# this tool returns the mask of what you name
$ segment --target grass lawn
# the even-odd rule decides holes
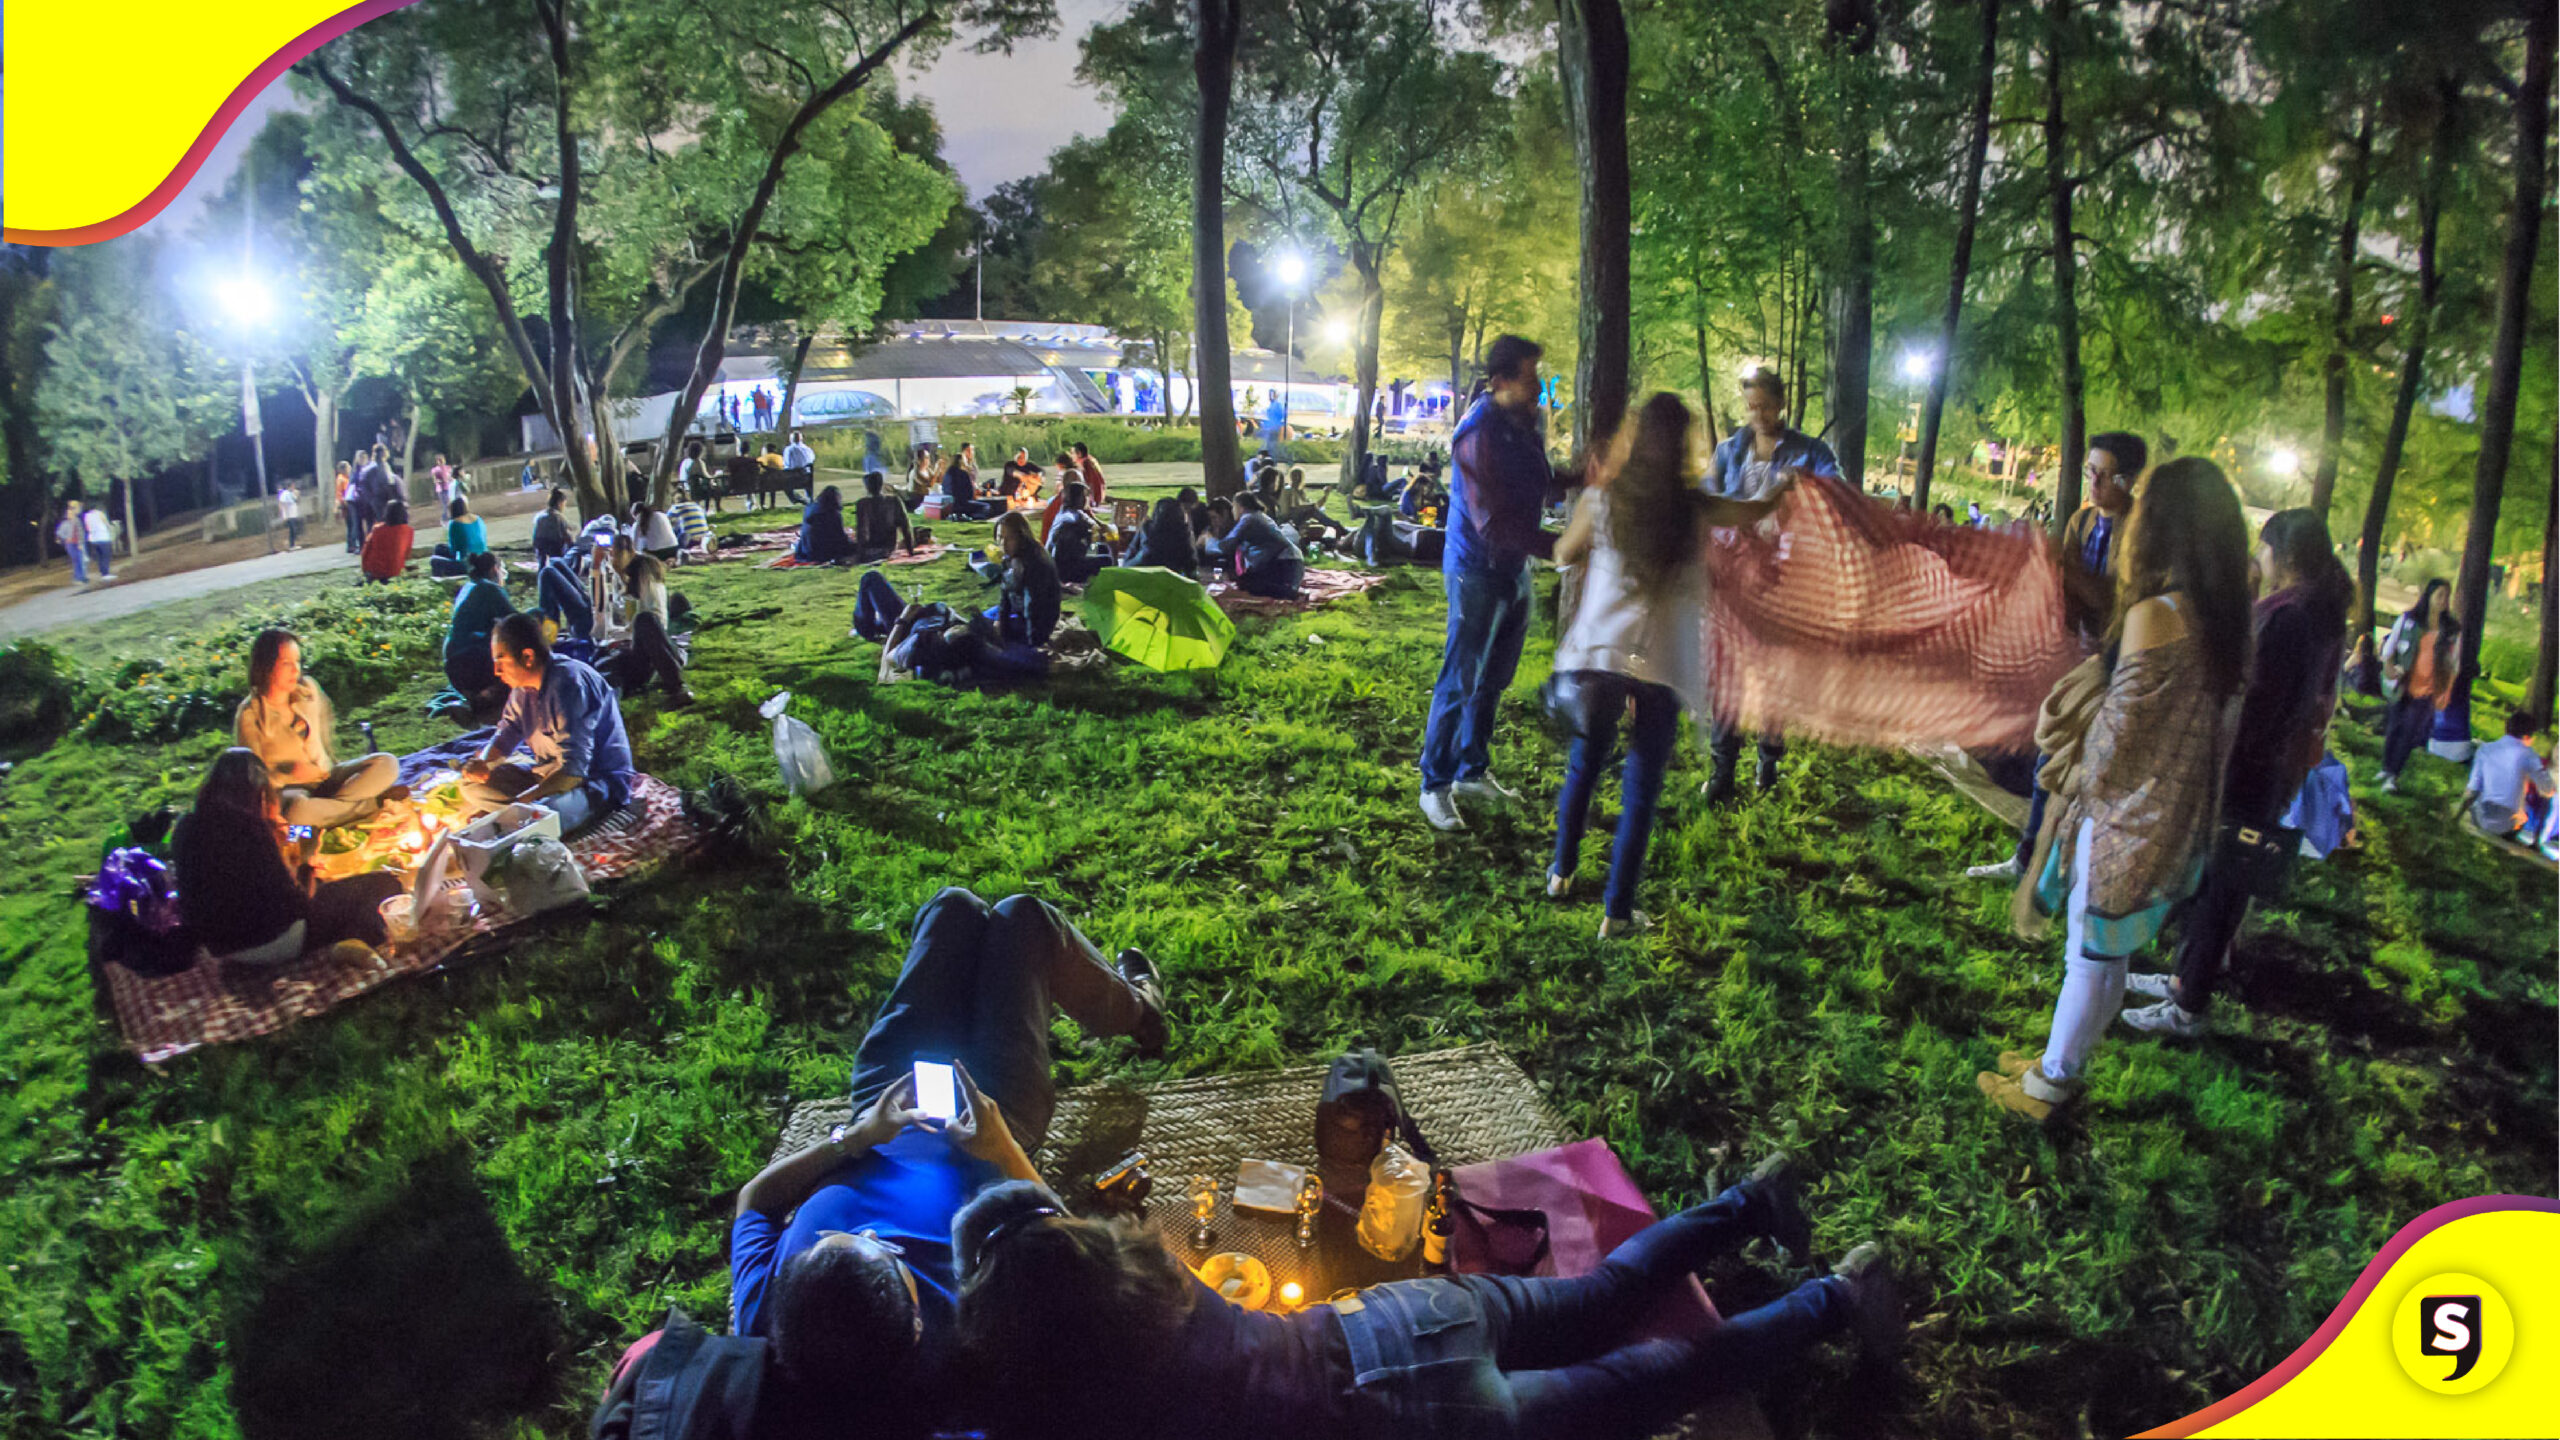
[[[2390,1233],[2431,1204],[2489,1192],[2555,1193],[2554,883],[2456,833],[2444,817],[2463,777],[2422,761],[2400,797],[2364,797],[2365,849],[2304,870],[2290,906],[2255,921],[2224,1033],[2190,1048],[2111,1036],[2080,1123],[2047,1135],[1994,1115],[1971,1082],[2001,1048],[2041,1040],[2059,972],[2058,945],[2011,938],[2004,891],[1951,877],[2010,843],[1990,818],[1904,757],[1796,746],[1778,794],[1726,814],[1701,808],[1694,749],[1675,767],[1641,903],[1664,923],[1633,943],[1596,942],[1594,904],[1552,905],[1538,893],[1562,757],[1529,716],[1548,641],[1535,642],[1506,710],[1496,770],[1529,790],[1531,808],[1440,837],[1415,812],[1411,763],[1444,619],[1436,575],[1407,569],[1370,594],[1298,619],[1249,621],[1221,671],[1169,678],[1122,666],[1007,695],[872,684],[877,649],[846,637],[857,572],[768,572],[732,561],[678,576],[710,623],[695,646],[696,708],[625,707],[643,766],[691,786],[725,770],[770,802],[773,852],[622,885],[595,919],[545,922],[500,957],[394,986],[275,1036],[141,1067],[92,1011],[80,912],[65,896],[118,818],[185,797],[224,736],[209,728],[151,744],[68,737],[17,760],[0,793],[0,1436],[579,1434],[610,1358],[669,1305],[726,1316],[725,1218],[792,1100],[836,1091],[918,905],[945,883],[1054,897],[1104,945],[1145,944],[1175,987],[1176,1045],[1157,1065],[1059,1027],[1066,1080],[1203,1074],[1317,1060],[1356,1042],[1407,1052],[1493,1038],[1516,1054],[1578,1129],[1607,1137],[1665,1208],[1692,1200],[1773,1144],[1803,1157],[1825,1251],[1880,1236],[1907,1274],[1915,1330],[1908,1383],[1886,1393],[1838,1384],[1840,1361],[1774,1383],[1767,1406],[1779,1433],[2076,1436],[2162,1423],[2250,1381],[2307,1337]],[[341,714],[404,750],[452,733],[419,709],[436,684],[429,626],[407,616],[366,647],[416,675],[338,693]],[[246,623],[233,595],[54,638],[83,663],[188,652]],[[787,687],[847,780],[810,801],[785,797],[757,703]],[[981,593],[954,558],[892,576],[949,599]],[[1717,1278],[1727,1308],[1773,1293],[1784,1277],[1740,1267]],[[2369,781],[2376,741],[2342,725],[2338,745]],[[1582,880],[1595,893],[1608,846],[1595,837]],[[312,1395],[337,1396],[331,1424],[308,1425]]]

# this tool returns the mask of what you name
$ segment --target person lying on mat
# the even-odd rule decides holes
[[[1236,522],[1220,544],[1220,552],[1234,564],[1237,586],[1248,594],[1278,599],[1296,599],[1304,578],[1304,558],[1296,542],[1269,516],[1263,497],[1249,494],[1240,499]]]
[[[852,559],[856,551],[854,540],[845,530],[840,489],[833,485],[823,489],[804,511],[799,537],[792,552],[792,558],[803,564],[823,564]]]
[[[509,691],[497,730],[482,753],[463,766],[462,798],[472,814],[483,814],[513,803],[537,804],[558,813],[564,834],[577,830],[628,802],[635,769],[615,691],[600,673],[581,661],[552,654],[539,615],[516,612],[499,621],[488,642],[493,668]],[[519,744],[531,749],[535,762],[529,767],[509,760]]]
[[[855,504],[855,556],[862,561],[877,561],[899,552],[912,553],[915,548],[914,526],[908,509],[897,497],[885,493],[885,475],[875,470],[866,473],[862,480],[864,494]]]
[[[190,933],[213,955],[246,962],[281,964],[311,950],[350,940],[377,947],[386,939],[379,903],[406,888],[404,878],[395,872],[371,872],[336,881],[318,881],[310,869],[303,845],[286,837],[284,815],[265,760],[247,747],[232,747],[219,754],[200,785],[193,810],[178,821],[173,838],[174,870],[182,916]]]
[[[408,791],[400,784],[398,758],[387,753],[373,753],[341,763],[334,759],[335,719],[333,707],[323,687],[302,671],[300,638],[288,629],[267,629],[254,638],[249,661],[250,693],[235,710],[235,742],[258,755],[278,789],[284,823],[329,829],[371,816],[385,800],[406,798]]]
[[[1115,965],[1051,904],[1024,894],[992,905],[956,886],[943,890],[918,912],[904,966],[852,1058],[852,1123],[766,1167],[738,1192],[730,1246],[733,1333],[772,1342],[763,1421],[781,1423],[792,1413],[862,1417],[861,1434],[917,1433],[943,1419],[955,1400],[957,1280],[953,1259],[953,1218],[972,1197],[1008,1179],[1038,1183],[1029,1155],[1043,1144],[1057,1103],[1049,1044],[1053,1006],[1092,1036],[1131,1036],[1144,1056],[1161,1054],[1170,1036],[1160,980],[1142,952],[1123,949]],[[914,1066],[919,1059],[952,1064],[963,1108],[953,1120],[935,1121],[919,1111]]]
[[[1313,1435],[1428,1437],[1646,1437],[1709,1400],[1786,1368],[1823,1339],[1852,1330],[1873,1347],[1890,1346],[1901,1328],[1898,1301],[1877,1247],[1860,1244],[1829,1274],[1697,1333],[1660,1338],[1626,1337],[1623,1323],[1753,1237],[1769,1237],[1803,1262],[1812,1233],[1786,1158],[1773,1155],[1738,1186],[1639,1231],[1589,1274],[1542,1279],[1465,1273],[1394,1282],[1282,1316],[1226,1304],[1149,1233],[1126,1222],[1078,1219],[1036,1181],[1010,1181],[978,1195],[953,1221],[960,1337],[983,1379],[984,1420],[998,1440],[1032,1434],[1069,1440],[1134,1434],[1284,1440]],[[1143,1419],[1132,1425],[1132,1396],[1146,1396]]]

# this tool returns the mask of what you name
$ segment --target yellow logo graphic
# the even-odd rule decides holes
[[[2494,1381],[2507,1363],[2516,1340],[2511,1309],[2495,1288],[2476,1276],[2456,1272],[2433,1275],[2408,1288],[2394,1316],[2390,1337],[2393,1354],[2410,1378],[2426,1389],[2446,1396],[2475,1392]]]

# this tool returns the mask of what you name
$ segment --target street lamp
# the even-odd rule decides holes
[[[2292,448],[2280,447],[2270,452],[2267,463],[2269,470],[2275,474],[2289,478],[2297,475],[2300,467],[2300,456]]]
[[[270,493],[263,447],[263,427],[257,396],[252,359],[245,346],[242,355],[241,403],[244,428],[253,445],[253,454],[261,504],[261,530],[267,535],[269,553],[274,549],[273,527],[265,522],[264,507]],[[245,274],[219,282],[216,296],[235,324],[245,331],[262,325],[273,312],[273,300],[264,285],[252,276]]]
[[[1281,416],[1283,429],[1288,422],[1293,402],[1294,326],[1297,293],[1307,276],[1307,265],[1302,255],[1293,250],[1282,254],[1275,263],[1274,271],[1289,299],[1286,347],[1284,351],[1284,380],[1281,396]]]
[[[1901,459],[1912,459],[1916,470],[1916,447],[1919,428],[1916,415],[1909,414],[1917,406],[1907,387],[1927,381],[1934,373],[1936,358],[1929,350],[1905,349],[1900,360],[1900,371],[1906,382],[1906,417],[1913,439],[1906,442],[1898,439],[1899,452],[1896,469],[1897,489],[1901,474]]]

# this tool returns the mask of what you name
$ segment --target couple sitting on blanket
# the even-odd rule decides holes
[[[863,475],[864,497],[856,504],[854,533],[847,534],[839,488],[827,486],[804,512],[801,531],[790,556],[803,564],[879,561],[901,550],[912,554],[917,545],[910,515],[901,501],[885,493],[885,476],[874,470]]]
[[[922,908],[904,966],[852,1060],[853,1121],[761,1171],[739,1191],[730,1244],[734,1332],[769,1342],[757,1415],[727,1417],[731,1434],[922,1434],[935,1428],[980,1427],[995,1436],[1134,1437],[1643,1436],[1720,1392],[1744,1387],[1826,1336],[1849,1330],[1888,1344],[1900,1326],[1891,1286],[1874,1246],[1859,1246],[1837,1270],[1702,1333],[1674,1338],[1628,1337],[1622,1325],[1711,1261],[1762,1235],[1804,1260],[1812,1237],[1793,1171],[1775,1155],[1737,1186],[1642,1231],[1586,1276],[1529,1279],[1469,1274],[1396,1282],[1284,1316],[1226,1304],[1142,1228],[1074,1217],[1032,1166],[1057,1107],[1049,1047],[1053,1005],[1091,1035],[1132,1037],[1140,1055],[1161,1054],[1169,1039],[1164,983],[1146,956],[1132,948],[1112,962],[1052,905],[1022,894],[993,905],[954,887]],[[952,1059],[964,1104],[956,1120],[937,1122],[918,1112],[911,1061]],[[606,1402],[642,1434],[651,1393],[646,1356],[628,1357]]]

